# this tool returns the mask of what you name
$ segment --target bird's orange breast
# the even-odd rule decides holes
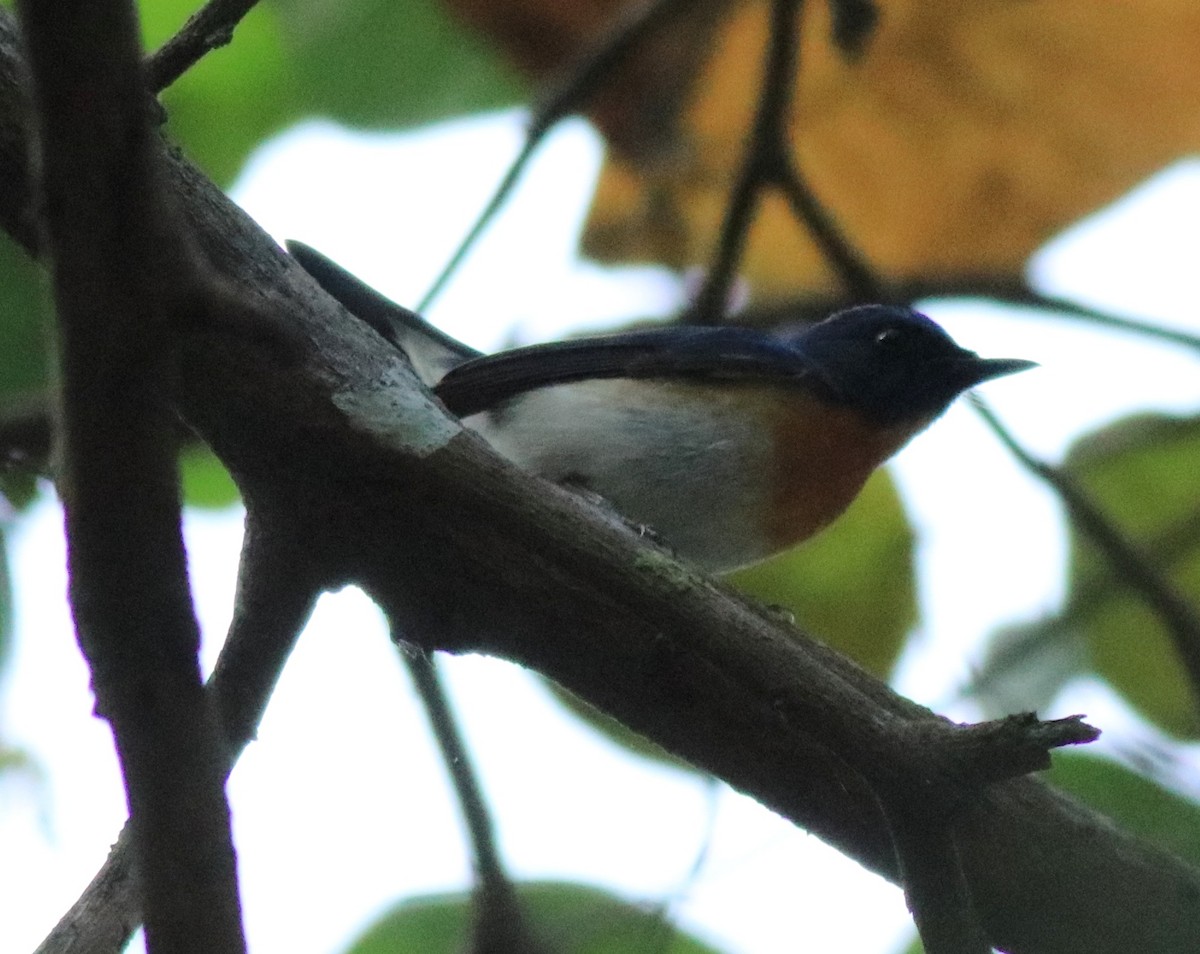
[[[774,547],[781,549],[811,537],[840,516],[858,494],[872,472],[900,448],[919,430],[920,426],[884,428],[870,423],[860,412],[830,405],[798,390],[785,401],[776,403],[772,416],[772,443],[774,450],[770,483],[772,490],[769,523],[763,530]]]

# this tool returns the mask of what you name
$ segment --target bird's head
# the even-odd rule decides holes
[[[941,414],[959,394],[985,381],[1035,367],[1035,362],[1018,359],[987,359],[959,346],[940,326],[918,311],[899,306],[865,305],[841,311],[804,332],[798,345],[835,402],[857,409],[875,423],[890,426],[920,420],[931,420]]]

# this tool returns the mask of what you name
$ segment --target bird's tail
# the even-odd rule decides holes
[[[479,356],[479,352],[447,335],[416,314],[385,297],[319,252],[302,242],[289,239],[285,244],[290,254],[321,287],[354,315],[407,355],[416,373],[426,385],[433,386],[452,367]]]

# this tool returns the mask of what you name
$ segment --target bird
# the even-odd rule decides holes
[[[945,412],[958,395],[983,382],[1036,367],[1031,360],[983,357],[960,346],[932,319],[906,306],[878,304],[852,306],[816,323],[772,331],[736,326],[666,326],[571,339],[483,354],[463,344],[381,294],[308,245],[289,240],[287,250],[326,292],[407,356],[415,372],[449,410],[517,466],[556,483],[603,498],[633,524],[647,528],[680,555],[710,572],[725,573],[763,560],[817,534],[843,513],[875,470]]]

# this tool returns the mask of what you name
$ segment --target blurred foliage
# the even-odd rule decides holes
[[[1003,626],[990,635],[984,659],[963,691],[979,704],[985,717],[994,718],[1016,711],[1041,711],[1050,704],[1070,679],[1087,671],[1089,667],[1086,644],[1069,612],[1064,612],[1059,615]]]
[[[39,490],[39,483],[37,475],[30,470],[18,467],[0,473],[0,495],[3,499],[2,503],[17,511],[23,510],[35,499]]]
[[[884,679],[890,673],[917,618],[915,583],[914,535],[889,474],[881,469],[873,475],[860,495],[841,518],[815,538],[771,560],[733,574],[730,581],[749,594],[792,615],[800,628],[815,635]]]
[[[881,16],[861,56],[847,56],[834,39],[828,3],[805,3],[794,101],[788,126],[793,150],[812,189],[882,276],[899,279],[991,274],[1019,276],[1032,252],[1065,226],[1123,194],[1148,175],[1200,147],[1194,104],[1200,94],[1200,7],[1188,0],[1164,0],[1148,5],[1062,0],[1051,5],[1000,0],[876,0]],[[743,151],[744,137],[759,91],[770,4],[715,0],[694,5],[651,40],[590,104],[587,113],[614,147],[606,158],[584,242],[588,252],[607,261],[649,260],[683,268],[708,261]],[[636,6],[636,0],[444,0],[487,32],[514,61],[538,76],[553,75],[591,46],[606,23]],[[766,297],[837,291],[833,272],[781,197],[772,197],[761,208],[742,267],[757,293]]]
[[[6,747],[0,742],[0,778],[15,771],[29,772],[34,768],[34,764],[26,753],[20,750]]]
[[[1200,804],[1173,792],[1151,779],[1109,759],[1077,753],[1055,753],[1051,769],[1041,777],[1073,794],[1116,821],[1129,832],[1144,838],[1194,864],[1200,865]]]
[[[208,509],[218,509],[231,506],[240,500],[239,491],[231,476],[214,454],[205,447],[197,444],[186,447],[181,453],[180,464],[183,498],[187,505]]]
[[[334,3],[327,0],[264,0],[237,27],[232,44],[211,52],[164,93],[169,135],[219,184],[230,184],[251,152],[268,136],[308,116],[322,116],[356,127],[398,129],[516,103],[526,94],[524,84],[483,43],[451,20],[435,0],[365,0],[355,3]],[[141,4],[145,44],[152,51],[171,36],[198,6],[193,0],[157,0]]]
[[[1063,227],[1121,195],[1152,172],[1198,147],[1192,105],[1200,89],[1200,73],[1192,67],[1200,33],[1200,10],[1185,0],[1145,9],[1075,0],[1048,5],[1001,2],[881,0],[881,23],[863,58],[847,62],[830,39],[827,4],[808,3],[790,141],[807,182],[881,276],[895,279],[987,274],[1020,275],[1029,256]],[[585,244],[590,252],[606,260],[641,259],[648,249],[670,248],[674,264],[706,262],[723,215],[724,197],[735,177],[745,123],[757,95],[758,69],[766,33],[766,4],[731,4],[732,13],[679,121],[692,161],[684,169],[636,154],[612,156],[601,174]],[[786,297],[801,291],[834,292],[839,288],[829,264],[780,196],[772,196],[760,210],[742,268],[761,297]],[[1167,58],[1147,64],[1148,48]]]
[[[1024,707],[1045,705],[1067,679],[1084,672],[1094,672],[1113,686],[1145,716],[1169,732],[1194,737],[1200,729],[1196,693],[1180,663],[1169,633],[1143,597],[1114,573],[1105,556],[1082,534],[1072,527],[1067,597],[1061,614],[998,633],[973,687],[992,712],[1021,700]],[[1068,455],[1064,467],[1116,525],[1195,607],[1200,603],[1200,419],[1147,414],[1120,420],[1078,441]]]
[[[392,128],[406,127],[482,110],[514,105],[524,100],[528,89],[488,46],[449,17],[435,0],[365,0],[355,3],[332,3],[327,0],[272,0],[284,26],[283,39],[289,58],[289,78],[301,108],[353,125]]]
[[[1066,471],[1078,480],[1110,517],[1197,608],[1200,603],[1200,418],[1179,418],[1145,414],[1118,422],[1078,442],[1067,458]],[[1196,693],[1178,659],[1172,639],[1156,613],[1119,578],[1114,578],[1106,560],[1085,537],[1073,530],[1070,561],[1068,607],[1077,609],[1093,669],[1122,693],[1142,713],[1168,731],[1195,736],[1200,729]]]
[[[43,395],[50,381],[51,353],[51,305],[46,282],[42,271],[6,233],[0,231],[0,320],[4,343],[0,350],[0,415]]]
[[[568,883],[547,882],[518,884],[516,889],[534,935],[540,939],[547,950],[562,954],[718,954],[715,949],[690,937],[664,920],[661,911],[631,904],[594,888]],[[346,954],[457,954],[466,950],[473,912],[469,894],[445,894],[405,900],[383,916],[349,947]]]

